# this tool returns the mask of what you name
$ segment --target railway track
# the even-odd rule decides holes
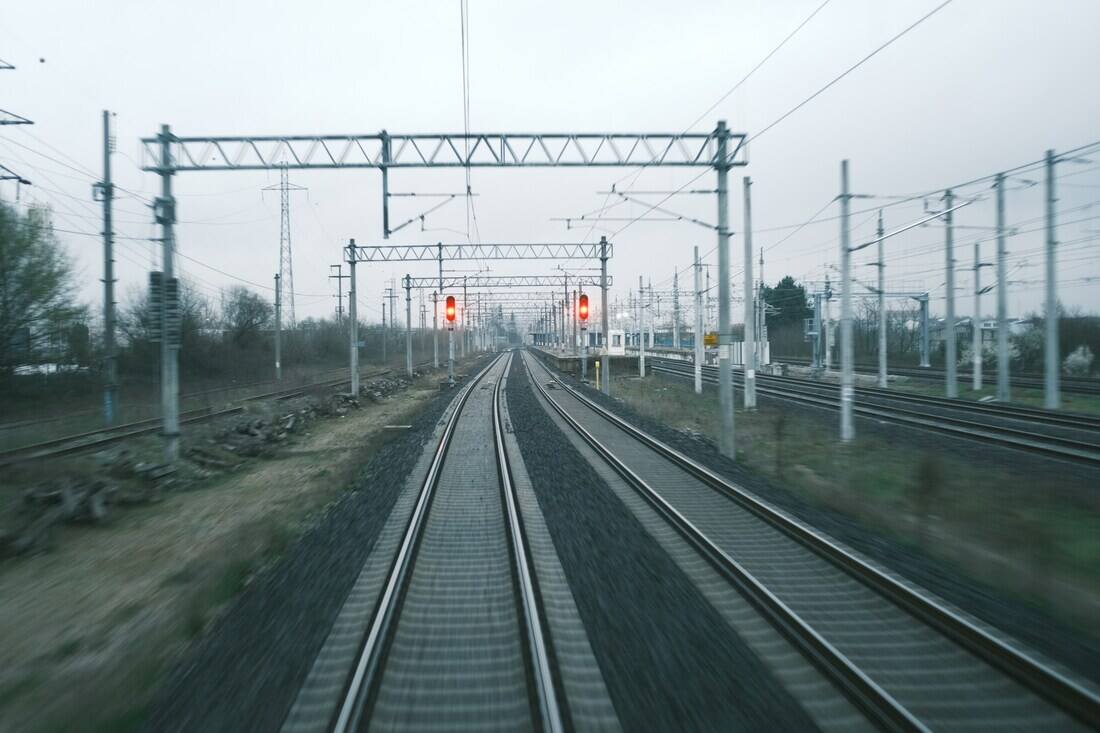
[[[338,677],[346,680],[330,720],[327,705],[311,705],[312,693],[324,675],[308,678],[283,730],[292,730],[426,729],[444,724],[448,730],[525,730],[561,731],[566,728],[541,604],[508,459],[501,416],[501,384],[513,357],[504,353],[470,381],[455,400],[392,558],[386,569],[365,632],[360,630],[351,672]],[[321,670],[325,654],[341,655],[341,643],[326,646],[314,667]]]
[[[857,416],[1030,452],[1100,467],[1100,420],[1095,416],[1054,412],[1030,408],[933,397],[872,388],[857,388],[854,412]],[[826,410],[838,410],[839,386],[813,380],[757,374],[757,391],[760,395]],[[692,364],[678,360],[652,359],[649,365],[654,371],[687,380],[694,379]],[[719,384],[717,367],[704,366],[703,381],[708,384]],[[743,383],[740,373],[734,371],[734,382]]]
[[[22,446],[0,452],[0,467],[21,463],[65,456],[100,449],[121,441],[159,432],[161,420],[158,416],[146,419],[65,436]],[[203,408],[186,411],[180,414],[180,425],[198,423],[242,412],[246,403],[264,400],[286,400],[302,396],[315,389],[329,389],[348,383],[348,378],[342,377],[248,396],[237,400],[238,404],[220,409]],[[362,374],[362,379],[370,379],[391,373],[390,368]]]
[[[1100,696],[1095,688],[867,560],[611,413],[558,379],[535,358],[523,356],[538,393],[557,415],[708,563],[712,566],[878,727],[888,730],[1071,730],[1093,728],[1100,719]]]
[[[1100,379],[1085,377],[1070,377],[1064,375],[1060,376],[1060,389],[1064,392],[1089,395],[1100,395]],[[903,367],[889,367],[889,373],[893,375],[943,382],[946,378],[944,369],[928,367]],[[1039,374],[1010,375],[1010,386],[1019,388],[1042,390],[1044,386],[1043,376]],[[807,367],[812,363],[810,359],[798,357],[774,357],[772,361]],[[877,374],[878,370],[877,364],[857,363],[853,366],[857,373]],[[971,377],[970,368],[959,368],[958,378],[962,384],[968,383]],[[993,371],[985,374],[984,382],[988,385],[995,384],[997,374]]]

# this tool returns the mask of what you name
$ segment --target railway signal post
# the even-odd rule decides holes
[[[454,325],[456,313],[456,308],[455,297],[450,295],[446,297],[446,302],[445,312],[448,330],[448,384],[454,385]]]
[[[588,343],[587,330],[587,322],[589,314],[588,294],[580,293],[577,312],[580,322],[581,346],[581,376],[582,382],[586,380],[587,376],[587,347]]]

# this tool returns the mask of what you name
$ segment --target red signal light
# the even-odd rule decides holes
[[[454,322],[456,315],[456,302],[454,296],[447,296],[446,301],[446,319],[450,322]]]
[[[588,296],[582,293],[579,297],[579,301],[578,314],[581,320],[587,320],[589,315],[589,309]]]

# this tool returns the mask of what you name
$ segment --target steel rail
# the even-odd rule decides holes
[[[767,588],[740,563],[728,555],[636,473],[615,455],[553,398],[532,372],[530,363],[525,360],[529,377],[543,398],[580,437],[587,443],[709,563],[812,663],[817,667],[861,710],[881,729],[895,731],[929,731],[915,716]],[[557,383],[571,394],[577,396],[571,388],[555,379]]]
[[[1067,377],[1062,375],[1062,391],[1077,394],[1100,394],[1100,379],[1085,377]],[[927,367],[903,367],[890,367],[891,374],[929,380],[942,381],[945,377],[945,371],[939,368]],[[1042,375],[1023,374],[1021,375],[1010,375],[1010,386],[1026,389],[1042,389],[1044,385]],[[798,357],[773,357],[773,361],[809,367],[811,360]],[[878,367],[874,364],[855,364],[854,369],[857,373],[876,374]],[[960,381],[970,377],[972,371],[960,369],[958,373]],[[995,372],[984,371],[988,378],[995,381]]]
[[[858,386],[857,392],[879,398],[971,412],[1021,421],[1029,421],[1053,426],[1100,431],[1100,415],[1052,410],[1021,405],[951,398],[874,387]],[[811,378],[762,374],[758,371],[756,377],[759,382],[788,383],[822,391],[839,389],[834,383]],[[664,357],[656,355],[650,357],[651,363],[672,365],[687,369],[694,363],[690,360]],[[715,373],[715,366],[703,365],[704,373]],[[734,371],[735,378],[740,374]]]
[[[511,467],[504,441],[504,430],[501,415],[502,385],[509,372],[513,356],[509,353],[502,377],[496,381],[493,398],[493,423],[499,476],[508,520],[517,591],[526,627],[532,678],[535,684],[541,728],[546,733],[560,733],[565,730],[561,709],[559,705],[550,651],[546,638],[545,615],[537,588],[537,583],[527,547],[526,536],[519,512],[518,498],[511,474]]]
[[[964,419],[920,412],[897,407],[871,406],[857,403],[854,407],[855,414],[864,417],[970,439],[1004,447],[1025,450],[1050,457],[1096,466],[1100,464],[1100,445],[1001,426],[996,426]],[[831,398],[785,390],[759,383],[756,390],[760,394],[783,400],[830,410],[838,409],[837,401]],[[688,379],[692,374],[683,369],[655,362],[651,367],[656,372],[661,372]],[[708,384],[717,384],[719,378],[708,373],[702,377]]]
[[[343,702],[331,726],[332,733],[343,733],[360,729],[381,681],[385,663],[413,572],[416,557],[454,433],[464,407],[476,387],[505,355],[496,358],[463,387],[437,446],[400,545],[392,563],[383,591],[376,606],[357,661],[350,675]],[[498,474],[509,521],[509,540],[515,562],[513,568],[517,581],[517,604],[524,617],[528,640],[530,675],[534,682],[540,723],[545,732],[558,733],[564,730],[540,605],[515,502],[509,467],[504,447],[499,412],[500,379],[493,392],[493,425],[497,454]]]
[[[132,422],[69,435],[11,449],[0,452],[0,467],[31,461],[73,454],[104,447],[127,439],[155,433],[160,429],[161,417],[154,417]],[[348,377],[312,383],[240,398],[234,401],[241,403],[270,399],[281,401],[301,396],[314,389],[335,387],[348,382]],[[187,424],[202,422],[242,412],[244,408],[239,405],[218,410],[200,408],[182,413],[180,423]],[[392,373],[393,369],[386,369],[362,375],[363,379],[371,379]]]
[[[1100,720],[1100,696],[1096,692],[978,626],[924,593],[918,593],[890,575],[864,561],[820,532],[776,509],[736,484],[646,433],[593,401],[559,379],[557,383],[583,405],[712,488],[830,562],[919,619],[1090,727]]]

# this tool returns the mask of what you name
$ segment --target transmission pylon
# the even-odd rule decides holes
[[[272,190],[276,188],[280,191],[281,214],[280,233],[279,271],[279,287],[282,292],[277,294],[282,296],[281,301],[288,306],[288,315],[287,322],[290,327],[295,327],[296,321],[290,219],[289,195],[291,191],[308,190],[304,187],[289,183],[287,162],[283,162],[280,167],[280,182],[278,186],[268,186],[263,190]]]

